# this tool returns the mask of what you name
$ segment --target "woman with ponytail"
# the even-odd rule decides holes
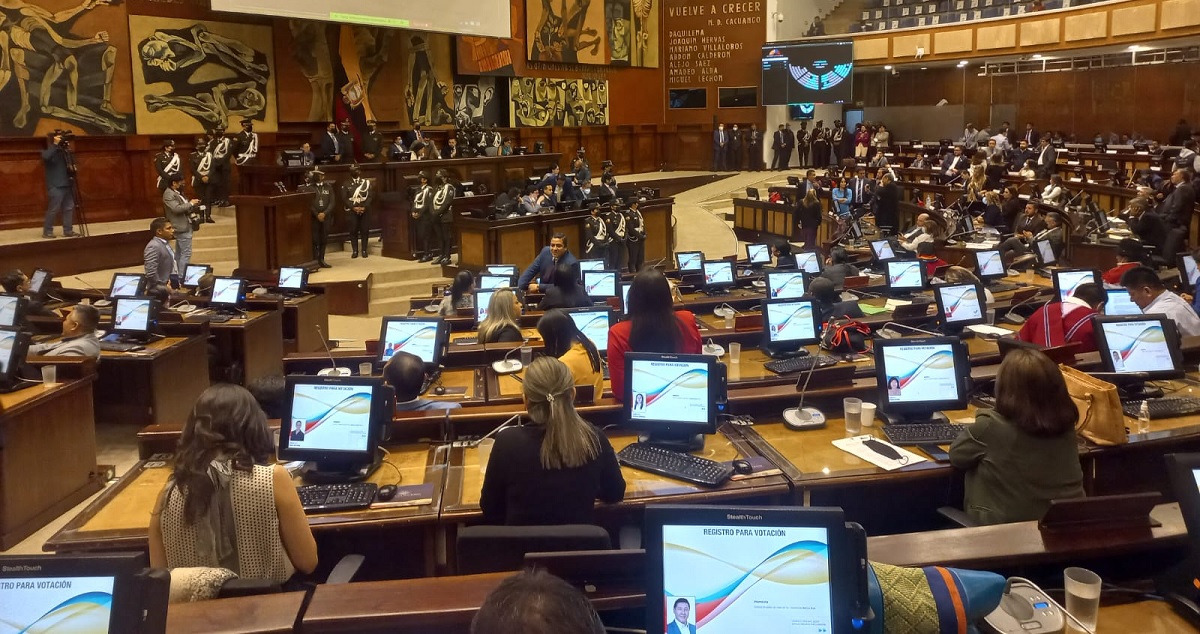
[[[579,416],[574,407],[574,378],[565,364],[552,357],[539,357],[524,371],[523,398],[532,424],[507,429],[497,434],[483,483],[480,505],[486,521],[495,524],[524,525],[592,524],[594,500],[615,504],[624,498],[625,484],[614,451],[607,438]]]

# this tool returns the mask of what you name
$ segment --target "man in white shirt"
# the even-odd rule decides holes
[[[1164,314],[1175,322],[1178,332],[1183,336],[1200,335],[1200,318],[1189,304],[1177,294],[1167,290],[1155,271],[1149,267],[1139,266],[1125,272],[1121,279],[1121,286],[1128,291],[1131,299],[1141,310],[1144,314]]]
[[[99,341],[95,333],[99,320],[99,312],[94,306],[80,304],[75,306],[63,321],[61,339],[49,343],[35,344],[29,347],[28,354],[46,356],[79,356],[99,358],[101,351]]]

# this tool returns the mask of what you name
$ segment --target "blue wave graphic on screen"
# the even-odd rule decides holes
[[[772,333],[777,335],[784,330],[795,321],[800,320],[812,321],[813,312],[811,306],[807,304],[803,304],[794,310],[778,323],[772,323]]]
[[[923,361],[906,373],[897,375],[902,389],[915,380],[918,375],[923,371],[927,369],[948,369],[953,367],[954,361],[954,357],[951,351],[942,350],[933,353]]]
[[[1129,341],[1128,345],[1116,348],[1119,353],[1122,360],[1128,360],[1136,351],[1140,347],[1145,347],[1156,348],[1164,344],[1166,340],[1164,331],[1160,325],[1152,325],[1147,327],[1136,336]]]
[[[899,273],[895,275],[889,275],[890,283],[894,285],[914,270],[920,266],[920,263],[912,263],[903,266]]]
[[[815,91],[824,91],[832,88],[848,78],[853,67],[853,63],[837,64],[830,70],[823,72],[823,69],[812,70],[805,66],[789,65],[789,71],[794,80],[804,88]]]
[[[419,339],[432,339],[436,337],[437,326],[424,326],[408,335],[395,340],[390,340],[385,343],[385,351],[384,356],[390,358],[395,352],[403,350],[409,343],[414,343]]]
[[[318,407],[317,413],[307,417],[297,416],[294,412],[292,416],[293,421],[299,420],[303,422],[305,433],[310,432],[337,414],[362,415],[370,413],[371,397],[371,392],[360,392],[351,395],[332,405],[320,401],[308,394],[299,394],[295,398],[310,401]]]
[[[0,632],[7,634],[11,631],[16,634],[51,632],[69,632],[73,634],[108,634],[111,614],[112,594],[103,592],[88,592],[76,596],[60,603],[33,622],[25,625],[0,620]]]
[[[707,387],[708,370],[697,368],[688,370],[658,387],[646,391],[645,404],[649,406],[675,389],[693,389],[697,387]]]

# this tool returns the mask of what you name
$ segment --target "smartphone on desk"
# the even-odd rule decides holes
[[[948,453],[939,446],[935,444],[919,444],[918,448],[936,462],[949,462],[950,458]]]

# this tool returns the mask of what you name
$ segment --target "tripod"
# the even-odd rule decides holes
[[[83,200],[81,194],[77,177],[77,166],[73,152],[68,145],[62,146],[66,157],[74,205],[74,231],[85,238],[90,235],[84,212]]]

